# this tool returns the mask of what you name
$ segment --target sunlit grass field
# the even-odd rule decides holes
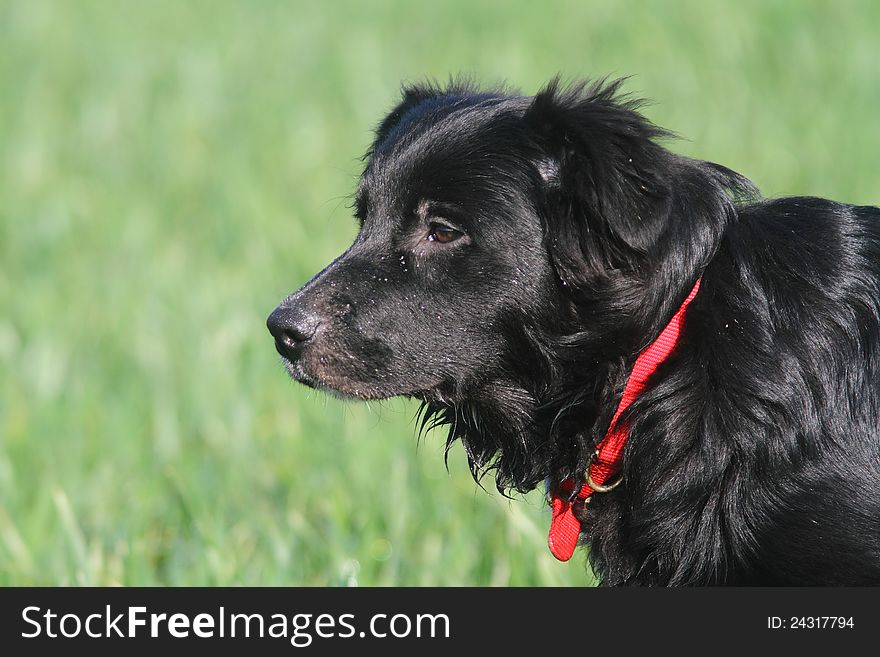
[[[0,1],[0,584],[104,585],[581,585],[593,582],[581,555],[563,566],[546,549],[547,514],[540,491],[511,501],[473,485],[460,449],[454,449],[446,471],[440,432],[415,440],[414,403],[348,404],[310,392],[287,380],[263,323],[276,303],[347,246],[356,229],[347,206],[373,126],[393,102],[401,81],[464,72],[533,92],[550,76],[630,75],[626,88],[654,99],[647,115],[686,138],[672,146],[681,152],[724,163],[750,176],[767,195],[818,194],[856,203],[880,203],[880,2],[377,2]]]

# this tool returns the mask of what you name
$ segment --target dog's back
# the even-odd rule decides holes
[[[880,581],[880,409],[880,209],[873,207],[855,207],[813,198],[785,198],[744,207],[705,276],[708,290],[718,289],[712,315],[703,317],[703,336],[712,335],[719,381],[718,393],[739,406],[740,423],[729,434],[750,444],[756,459],[749,489],[758,551],[750,578],[760,583],[851,584]]]
[[[689,308],[685,335],[678,352],[638,406],[626,473],[628,487],[614,500],[602,500],[598,506],[638,509],[616,527],[597,526],[594,557],[602,570],[607,553],[627,550],[602,536],[649,534],[653,539],[636,548],[638,571],[606,583],[849,584],[880,583],[880,392],[880,210],[873,207],[854,207],[815,198],[785,198],[742,205],[703,275],[700,293]]]

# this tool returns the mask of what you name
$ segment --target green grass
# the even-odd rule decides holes
[[[429,435],[418,447],[411,422],[416,405],[397,401],[368,407],[325,398],[287,381],[264,327],[264,318],[279,300],[347,246],[356,229],[346,206],[373,126],[394,101],[400,81],[465,71],[487,82],[506,80],[530,93],[552,75],[637,74],[626,87],[658,101],[646,113],[689,139],[674,145],[680,152],[720,161],[752,177],[768,195],[812,193],[860,203],[877,203],[880,169],[880,4],[873,2],[414,2],[0,2],[0,584],[506,585],[590,583],[580,556],[565,566],[555,563],[544,545],[548,518],[539,492],[511,502],[473,486],[459,448],[444,470],[441,435]]]

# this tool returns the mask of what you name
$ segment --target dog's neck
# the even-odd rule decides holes
[[[713,257],[728,226],[734,223],[737,215],[733,198],[744,183],[734,174],[720,168],[679,158],[678,167],[689,172],[691,184],[704,188],[703,207],[689,208],[671,192],[667,206],[669,239],[682,242],[680,249],[647,253],[641,266],[627,270],[606,269],[597,280],[582,279],[576,288],[562,281],[567,309],[551,316],[558,326],[519,327],[521,334],[510,346],[502,378],[459,383],[455,388],[422,396],[423,428],[447,424],[448,428],[447,449],[458,439],[463,443],[475,479],[494,471],[498,490],[530,491],[546,481],[552,487],[569,478],[582,482],[585,469],[598,441],[604,436],[636,357],[662,332]],[[517,326],[516,318],[507,325]]]
[[[499,491],[527,492],[544,483],[554,486],[567,479],[581,481],[590,456],[607,428],[636,356],[655,336],[670,318],[642,312],[629,327],[619,322],[613,331],[566,331],[547,340],[548,332],[523,330],[523,344],[507,369],[508,377],[437,393],[422,401],[422,429],[443,425],[448,426],[447,451],[457,439],[464,446],[472,473],[477,480],[493,471]],[[673,298],[671,316],[680,301]]]
[[[691,290],[699,272],[694,266],[693,277],[665,294],[649,285],[639,285],[640,296],[608,295],[612,300],[573,307],[568,322],[552,331],[547,327],[523,327],[505,369],[506,378],[473,383],[423,397],[422,428],[448,425],[447,450],[459,439],[465,449],[475,480],[492,471],[499,491],[527,492],[544,483],[552,488],[569,479],[581,487],[590,457],[606,433],[637,356],[662,332]]]

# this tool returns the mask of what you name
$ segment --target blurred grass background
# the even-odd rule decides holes
[[[877,204],[880,173],[880,2],[839,2],[376,2],[80,1],[0,0],[0,584],[251,585],[559,585],[591,583],[581,556],[566,565],[554,563],[545,546],[548,517],[539,491],[513,503],[475,487],[456,448],[445,472],[440,435],[430,435],[418,447],[412,425],[415,403],[345,404],[292,384],[278,362],[263,321],[277,302],[347,246],[356,229],[347,206],[372,127],[394,102],[400,81],[467,71],[486,83],[504,80],[530,93],[559,71],[567,77],[635,74],[626,88],[656,100],[647,115],[688,139],[673,145],[678,151],[723,163],[751,176],[767,195],[817,194],[851,202]]]

